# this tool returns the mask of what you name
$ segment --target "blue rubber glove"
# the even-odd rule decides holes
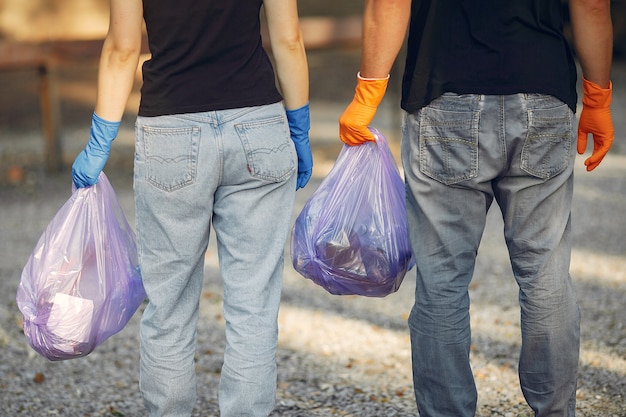
[[[289,125],[291,138],[294,143],[298,158],[298,172],[296,190],[304,187],[308,182],[312,174],[313,162],[308,133],[310,128],[310,118],[309,103],[295,110],[286,110],[287,119]]]
[[[72,178],[74,183],[77,188],[88,187],[93,185],[98,182],[99,175],[102,171],[108,159],[112,142],[116,138],[121,122],[111,122],[100,118],[94,113],[92,117],[92,123],[90,131],[90,138],[85,148],[76,158],[72,166]]]

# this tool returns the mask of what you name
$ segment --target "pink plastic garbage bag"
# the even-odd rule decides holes
[[[383,297],[398,290],[405,275],[412,265],[412,256],[408,235],[405,207],[405,187],[385,137],[375,129],[371,129],[377,140],[357,146],[344,146],[330,172],[306,203],[296,220],[292,230],[291,247],[292,262],[296,271],[336,296],[353,294],[376,297]]]
[[[46,228],[23,269],[16,299],[19,308],[23,315],[23,329],[30,346],[41,355],[53,361],[81,357],[87,355],[108,338],[123,329],[145,298],[145,294],[138,265],[135,236],[124,215],[114,191],[103,172],[97,184],[87,188],[74,189],[70,198],[61,208]]]

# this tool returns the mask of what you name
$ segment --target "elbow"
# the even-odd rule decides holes
[[[135,42],[128,40],[121,40],[123,41],[106,39],[103,47],[102,56],[107,59],[108,62],[123,65],[129,63],[135,65],[138,61],[141,51],[141,42]]]
[[[304,50],[304,42],[302,34],[300,30],[296,30],[289,34],[282,34],[279,38],[272,42],[272,49],[275,51],[281,50],[287,53],[298,53]]]
[[[610,13],[611,6],[609,5],[611,4],[610,0],[590,0],[588,1],[590,9],[600,13]]]
[[[610,4],[610,0],[570,0],[570,8],[579,8],[584,11],[585,14],[590,15],[599,15],[601,16],[606,15],[610,15],[611,6]]]

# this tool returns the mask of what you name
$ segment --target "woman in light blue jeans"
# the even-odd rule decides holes
[[[414,386],[421,415],[467,417],[475,415],[477,395],[469,360],[470,347],[469,286],[474,270],[476,255],[485,225],[487,212],[495,198],[504,220],[504,234],[515,278],[519,286],[522,344],[519,366],[520,383],[527,401],[537,416],[555,415],[574,416],[579,348],[579,329],[580,315],[569,272],[571,246],[570,215],[573,186],[573,164],[575,156],[574,115],[569,107],[554,97],[536,94],[520,94],[505,96],[461,95],[446,93],[416,113],[406,115],[403,127],[402,154],[407,186],[407,212],[411,240],[417,267],[415,302],[409,318],[413,360]]]
[[[199,302],[202,288],[204,260],[211,222],[217,238],[220,270],[224,286],[224,318],[226,322],[226,346],[219,393],[222,416],[266,416],[273,410],[276,373],[277,314],[280,299],[284,246],[289,230],[296,184],[296,155],[281,103],[272,105],[212,112],[154,117],[138,117],[136,124],[135,196],[138,247],[145,287],[150,303],[143,314],[141,326],[141,385],[146,403],[163,416],[189,416],[196,400],[194,361]]]
[[[309,141],[308,66],[298,18],[297,0],[243,0],[218,2],[190,0],[110,0],[110,23],[100,59],[97,99],[88,143],[73,163],[72,178],[77,187],[92,187],[105,165],[133,87],[146,30],[150,55],[142,64],[142,87],[136,127],[136,147],[134,179],[138,252],[144,286],[149,299],[140,326],[140,386],[149,417],[190,417],[196,404],[195,354],[199,303],[202,289],[204,262],[211,226],[216,232],[221,276],[224,283],[224,316],[226,323],[226,344],[218,398],[221,417],[267,417],[274,407],[276,384],[277,315],[279,306],[284,253],[296,190],[305,186],[311,176],[313,163]],[[261,31],[261,16],[265,19],[267,36],[274,60],[270,60],[264,47]]]

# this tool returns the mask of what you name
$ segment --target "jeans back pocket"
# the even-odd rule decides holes
[[[285,118],[281,115],[253,121],[235,124],[235,128],[245,151],[249,172],[253,177],[272,182],[282,182],[292,176],[296,170],[297,158],[294,146],[291,140]]]
[[[573,145],[572,112],[566,104],[562,104],[556,107],[540,109],[528,109],[528,133],[521,152],[521,168],[529,174],[542,179],[548,179],[560,173],[566,169],[572,156]]]
[[[171,191],[182,188],[194,182],[196,177],[200,130],[200,126],[172,127],[154,127],[142,125],[140,129],[142,134],[144,155],[146,167],[145,174],[145,179],[156,187],[165,191]]]
[[[479,111],[456,111],[444,110],[427,106],[420,110],[419,122],[420,172],[444,184],[448,185],[468,180],[478,175],[478,139]]]

